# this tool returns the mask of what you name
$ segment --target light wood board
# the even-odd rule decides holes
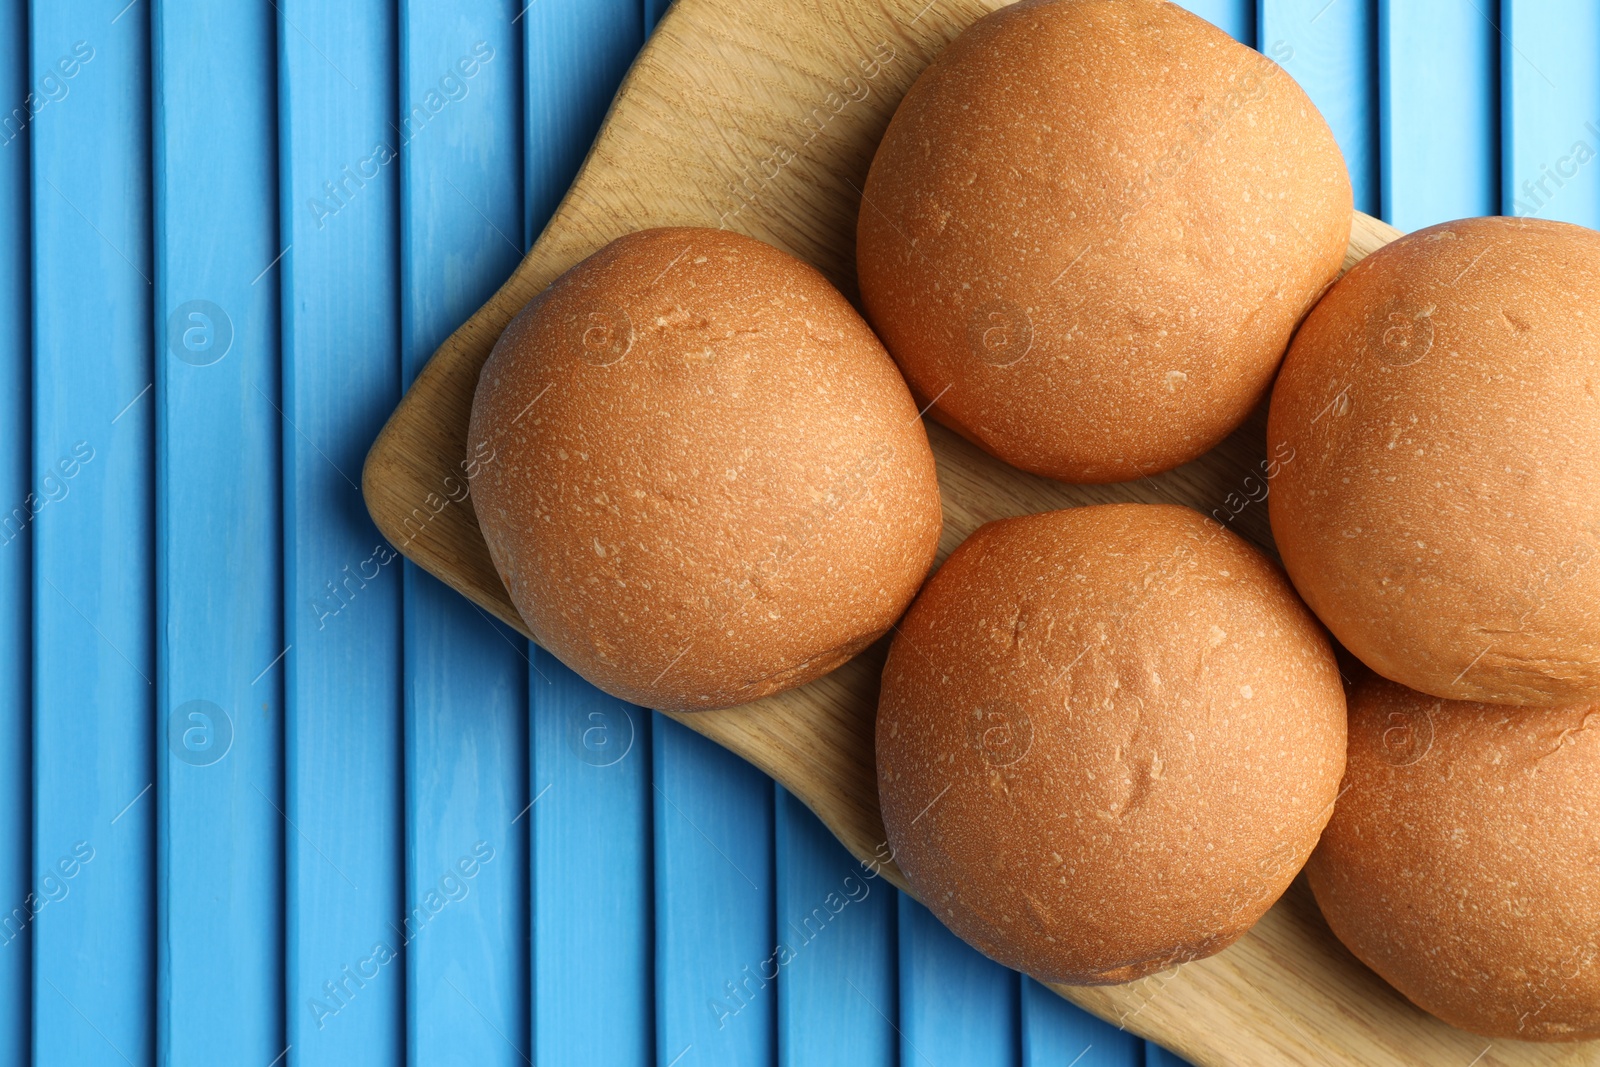
[[[870,158],[896,104],[917,73],[961,29],[997,4],[971,0],[770,0],[677,0],[632,68],[574,185],[536,245],[502,289],[448,339],[417,379],[372,449],[363,477],[365,497],[379,528],[404,554],[513,627],[527,633],[496,574],[477,526],[462,465],[471,399],[481,365],[510,317],[563,271],[620,234],[653,225],[725,226],[772,243],[814,264],[854,299],[854,223]],[[1126,986],[1056,990],[1089,1010],[1204,1065],[1334,1064],[1367,1067],[1493,1067],[1600,1064],[1600,1046],[1493,1042],[1454,1030],[1415,1009],[1352,958],[1329,933],[1301,879],[1245,939],[1219,955]],[[803,688],[736,709],[675,717],[758,766],[807,803],[859,859],[874,861],[884,843],[874,772],[872,725],[884,649],[881,643],[845,667]],[[1210,454],[1165,475],[1109,486],[1066,486],[1009,469],[935,423],[927,425],[939,466],[945,522],[940,559],[978,526],[995,518],[1083,504],[1126,500],[1183,503],[1228,519],[1232,529],[1272,552],[1264,501],[1250,500],[1245,480],[1264,456],[1264,411]],[[1399,234],[1385,223],[1357,214],[1346,268]],[[883,874],[904,889],[901,873],[888,863]]]

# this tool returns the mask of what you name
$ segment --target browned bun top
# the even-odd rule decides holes
[[[1446,223],[1401,238],[1357,265],[1315,308],[1298,334],[1273,393],[1268,445],[1293,450],[1269,498],[1273,533],[1288,572],[1307,602],[1346,647],[1382,675],[1438,697],[1550,706],[1600,698],[1600,234],[1577,226],[1532,219],[1485,218]]]
[[[1414,1003],[1453,1025],[1489,1037],[1549,1041],[1600,1038],[1600,705],[1531,709],[1439,700],[1371,675],[1351,694],[1348,763],[1341,799],[1306,870],[1311,887],[1331,928],[1353,953]]]
[[[1267,388],[1296,322],[1340,268],[1350,232],[1353,196],[1342,156],[1324,120],[1292,78],[1274,63],[1174,4],[1146,0],[1025,0],[974,22],[920,75],[893,117],[871,166],[858,219],[858,271],[866,313],[921,399],[936,400],[934,416],[1000,458],[1029,471],[1069,481],[1107,483],[1162,471],[1201,455],[1242,422]]]
[[[890,844],[918,899],[979,951],[1039,978],[1081,984],[1132,980],[1165,966],[1215,953],[1245,932],[1287,887],[1312,849],[1332,807],[1344,762],[1345,712],[1342,686],[1328,640],[1276,568],[1242,539],[1185,507],[1118,503],[987,523],[951,554],[901,622],[885,667],[876,732],[880,798]]]
[[[910,601],[934,559],[942,519],[934,463],[916,405],[881,344],[844,298],[815,269],[764,243],[723,230],[651,229],[618,239],[567,272],[519,314],[498,341],[476,387],[469,437],[473,503],[498,572],[538,642],[591,682],[623,700],[670,710],[710,709],[742,703],[809,681],[839,665],[886,631]]]

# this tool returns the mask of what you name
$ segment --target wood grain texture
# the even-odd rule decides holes
[[[154,307],[178,337],[156,359],[156,707],[173,740],[157,748],[157,818],[156,1061],[160,1063],[270,1062],[284,1050],[283,870],[288,829],[283,804],[283,692],[281,433],[295,432],[280,419],[280,271],[261,272],[282,253],[276,213],[261,208],[277,200],[276,19],[271,8],[208,9],[204,0],[165,0],[152,11]],[[202,23],[225,63],[194,63],[191,28]]]
[[[32,820],[31,744],[29,721],[31,710],[31,539],[24,524],[32,515],[27,503],[32,478],[30,338],[26,324],[30,321],[29,161],[27,132],[8,128],[0,120],[0,227],[15,237],[0,244],[0,319],[19,326],[0,333],[0,501],[0,594],[0,661],[11,666],[0,675],[0,899],[26,902],[32,881],[30,827]],[[31,937],[27,929],[0,916],[0,1067],[23,1067],[30,1062]],[[0,99],[25,99],[28,89],[28,43],[25,5],[18,0],[0,0]]]
[[[527,632],[494,571],[475,521],[462,467],[467,420],[478,370],[509,318],[564,270],[624,232],[652,225],[723,225],[766,240],[813,263],[847,294],[854,296],[853,235],[861,188],[874,146],[910,80],[951,37],[994,5],[973,0],[797,0],[744,0],[734,8],[707,0],[678,0],[635,63],[578,178],[539,241],[505,286],[446,342],[418,378],[368,456],[363,491],[380,528],[406,555],[512,626]],[[1127,986],[1056,991],[1113,1023],[1160,1042],[1202,1065],[1358,1064],[1364,1067],[1571,1064],[1595,1062],[1595,1047],[1494,1044],[1447,1027],[1417,1011],[1354,960],[1332,937],[1300,882],[1248,937],[1222,954]],[[859,859],[871,861],[884,845],[872,755],[872,723],[884,650],[882,642],[841,669],[805,687],[739,709],[679,716],[681,722],[749,760],[805,802]],[[946,509],[941,557],[983,522],[1005,516],[1118,499],[1183,503],[1223,518],[1238,532],[1271,552],[1266,510],[1260,502],[1237,506],[1264,451],[1262,411],[1204,458],[1165,474],[1116,486],[1069,486],[1026,475],[997,462],[941,427],[929,425]],[[1356,215],[1346,268],[1399,234],[1378,220]],[[903,887],[903,878],[890,863],[884,875]]]
[[[281,287],[283,540],[284,686],[284,846],[284,1045],[292,1045],[293,1067],[330,1067],[403,1062],[405,1025],[404,982],[390,965],[347,1005],[329,998],[323,983],[341,978],[345,966],[373,967],[375,942],[399,949],[391,923],[405,914],[401,565],[384,565],[377,532],[351,510],[352,487],[346,479],[400,394],[400,326],[393,315],[374,312],[399,300],[398,166],[346,187],[360,199],[331,200],[323,186],[350,163],[349,148],[393,140],[398,28],[394,6],[385,0],[333,5],[317,0],[280,0],[277,17],[279,242],[269,255],[290,246],[277,269]]]
[[[94,858],[67,882],[70,906],[30,906],[32,1060],[44,1064],[104,1063],[111,1045],[130,1067],[156,1063],[156,975],[158,912],[155,874],[156,752],[165,745],[165,716],[156,716],[155,423],[154,361],[176,358],[153,350],[166,315],[153,315],[152,100],[149,5],[115,23],[119,0],[77,4],[32,4],[27,20],[30,71],[51,70],[76,41],[95,53],[70,81],[70,105],[40,110],[11,151],[32,150],[32,414],[29,491],[45,499],[42,476],[83,442],[69,495],[38,509],[28,529],[32,551],[32,815],[29,893],[82,841]],[[9,912],[29,899],[20,896],[1,906]]]

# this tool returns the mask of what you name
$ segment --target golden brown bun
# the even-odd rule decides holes
[[[1264,394],[1300,317],[1340,268],[1351,229],[1352,195],[1344,160],[1325,122],[1298,85],[1277,65],[1180,7],[1152,0],[1028,0],[974,22],[919,76],[897,111],[872,162],[858,219],[858,272],[866,312],[921,400],[936,400],[935,417],[993,454],[1025,470],[1077,483],[1123,481],[1174,467],[1209,450],[1240,424]]]
[[[1371,675],[1351,693],[1348,765],[1341,798],[1307,869],[1310,885],[1331,928],[1355,955],[1420,1007],[1453,1025],[1489,1037],[1550,1041],[1600,1038],[1600,706],[1531,709],[1439,700]]]
[[[987,523],[951,555],[901,622],[885,667],[876,734],[880,797],[889,842],[916,895],[960,936],[995,960],[1043,979],[1082,984],[1130,981],[1174,963],[1213,954],[1242,935],[1283,892],[1304,863],[1331,811],[1344,761],[1346,703],[1328,638],[1275,567],[1245,541],[1185,507],[1118,503]]]
[[[1307,316],[1272,395],[1268,449],[1292,450],[1269,496],[1270,523],[1285,566],[1301,594],[1342,643],[1380,674],[1438,697],[1545,706],[1600,699],[1600,234],[1576,226],[1533,219],[1485,218],[1446,223],[1399,239],[1357,265]]]
[[[884,633],[905,609],[932,564],[942,521],[932,453],[911,394],[868,326],[816,270],[773,247],[730,232],[682,228],[647,230],[618,239],[567,272],[519,314],[498,341],[477,384],[469,434],[473,502],[498,573],[539,643],[599,688],[634,703],[671,710],[710,709],[744,703],[806,682],[835,668]]]

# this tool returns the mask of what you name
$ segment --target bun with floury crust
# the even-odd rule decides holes
[[[997,457],[1024,470],[1071,482],[1116,482],[1165,471],[1206,453],[1240,425],[1266,393],[1298,320],[1337,274],[1347,249],[1352,217],[1352,186],[1334,135],[1304,92],[1277,64],[1175,4],[1149,0],[1024,0],[979,19],[940,53],[905,94],[872,161],[858,218],[857,263],[862,300],[869,319],[933,416]]]
[[[538,642],[600,689],[636,704],[678,712],[734,706],[807,682],[839,666],[888,630],[912,599],[934,559],[942,518],[932,453],[910,392],[875,336],[844,298],[812,267],[762,242],[726,231],[674,228],[641,231],[618,239],[568,271],[519,313],[498,341],[479,378],[469,430],[473,504],[498,573]]]
[[[1306,317],[1274,388],[1268,423],[1268,447],[1293,449],[1268,498],[1273,535],[1288,573],[1302,596],[1343,645],[1380,675],[1440,698],[1545,706],[1600,700],[1600,233],[1570,224],[1533,219],[1481,218],[1444,223],[1400,238],[1356,265]]]
[[[916,896],[961,937],[995,960],[1041,979],[1082,985],[1123,982],[1219,951],[1245,933],[1284,891],[1305,861],[1331,811],[1344,762],[1345,709],[1342,685],[1328,639],[1275,566],[1242,539],[1186,507],[1118,503],[987,523],[954,551],[901,622],[885,666],[876,731],[880,802],[890,845]]]
[[[1538,710],[1440,699],[1370,676],[1351,694],[1348,763],[1342,795],[1306,871],[1311,888],[1333,932],[1358,958],[1421,1008],[1460,1028],[1489,1037],[1534,1041],[1600,1039],[1600,704]]]

